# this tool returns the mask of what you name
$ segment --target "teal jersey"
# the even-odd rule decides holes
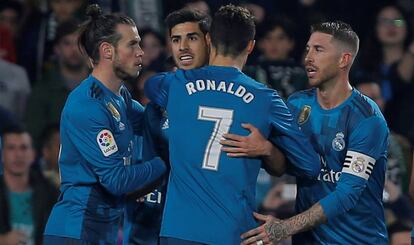
[[[292,172],[304,177],[316,177],[320,170],[319,159],[309,142],[299,129],[286,105],[276,92],[253,80],[234,67],[209,66],[188,71],[180,70],[174,73],[166,73],[155,76],[146,82],[145,92],[151,101],[165,108],[168,114],[168,137],[171,168],[160,236],[175,238],[209,244],[241,244],[240,235],[258,225],[253,216],[255,208],[255,190],[258,173],[262,163],[260,158],[231,158],[222,153],[220,141],[225,133],[248,135],[249,131],[241,127],[241,123],[250,123],[257,127],[262,133],[280,146],[295,167]]]
[[[313,180],[297,177],[297,191],[296,207],[298,212],[303,212],[319,201],[328,220],[326,224],[321,225],[307,232],[294,235],[293,244],[387,244],[387,232],[384,220],[384,214],[382,198],[386,168],[388,139],[389,131],[383,116],[378,107],[373,101],[356,90],[352,90],[352,95],[344,102],[336,108],[328,110],[321,108],[317,100],[316,88],[304,91],[298,92],[289,97],[288,104],[296,121],[300,124],[302,130],[310,140],[313,146],[320,155],[322,167],[318,178]]]
[[[141,141],[134,140],[134,130],[138,133],[143,120],[143,108],[139,103],[132,101],[125,87],[121,87],[120,95],[115,94],[107,88],[93,76],[88,76],[69,96],[62,113],[61,120],[61,148],[59,160],[59,165],[61,177],[61,194],[51,213],[45,229],[45,235],[49,235],[72,238],[94,243],[115,244],[117,239],[119,220],[123,213],[124,201],[124,195],[140,188],[160,177],[166,168],[162,160],[157,157],[140,164],[132,164],[133,150],[140,146],[133,145]]]

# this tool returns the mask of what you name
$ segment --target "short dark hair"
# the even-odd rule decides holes
[[[30,135],[31,136],[29,132],[27,130],[22,124],[18,123],[19,124],[10,125],[12,126],[7,127],[3,130],[1,135],[2,145],[4,145],[5,136],[12,134],[24,134],[26,133]]]
[[[254,18],[246,8],[230,4],[221,7],[215,14],[212,21],[210,33],[212,45],[216,48],[219,54],[233,56],[238,56],[247,46],[249,41],[254,40],[255,32],[255,25]]]
[[[78,43],[82,51],[84,50],[88,56],[92,59],[93,63],[98,63],[99,59],[99,54],[98,50],[102,42],[106,42],[110,43],[115,46],[121,38],[121,36],[116,29],[118,24],[125,24],[133,26],[136,26],[134,21],[129,17],[125,15],[119,14],[102,14],[101,8],[96,4],[92,4],[87,7],[86,13],[90,18],[81,25],[80,30],[80,35]]]
[[[79,26],[80,22],[75,19],[72,19],[68,20],[59,24],[56,30],[56,36],[54,42],[56,44],[64,37],[71,34],[75,33],[79,30]]]
[[[350,25],[344,22],[336,20],[338,21],[332,21],[315,24],[311,26],[311,33],[318,32],[328,34],[333,36],[333,38],[341,42],[349,47],[350,51],[354,54],[354,59],[359,49],[359,37],[351,27]]]
[[[208,33],[210,28],[211,18],[207,15],[195,10],[184,9],[180,9],[173,12],[168,15],[165,20],[166,26],[167,26],[169,35],[171,35],[171,29],[177,25],[180,24],[187,22],[197,22],[201,31],[204,34]]]
[[[257,39],[261,39],[263,38],[275,29],[279,27],[279,29],[280,27],[290,40],[295,40],[295,33],[296,27],[291,19],[287,16],[278,15],[280,16],[275,16],[268,19],[267,19],[257,27]]]

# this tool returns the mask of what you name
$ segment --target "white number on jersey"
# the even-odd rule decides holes
[[[228,133],[233,120],[233,110],[200,106],[198,116],[198,120],[202,120],[211,121],[215,122],[215,124],[209,140],[205,150],[202,166],[202,168],[210,170],[218,171],[219,159],[222,145],[220,143],[221,138],[222,140],[222,135]]]

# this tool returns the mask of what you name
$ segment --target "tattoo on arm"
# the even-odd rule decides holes
[[[326,217],[320,204],[318,202],[309,209],[297,215],[292,217],[287,220],[279,220],[275,219],[264,226],[268,234],[271,241],[279,241],[297,233],[308,230],[322,223],[326,222]]]

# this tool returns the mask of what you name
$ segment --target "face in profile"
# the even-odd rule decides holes
[[[341,53],[337,50],[339,49],[333,39],[333,36],[329,34],[318,32],[312,33],[306,46],[305,66],[310,85],[315,87],[319,87],[329,82],[334,80],[337,76],[339,71],[339,62]]]
[[[179,68],[184,69],[190,69],[197,68],[203,66],[207,63],[208,55],[208,48],[205,37],[204,33],[200,29],[198,22],[185,22],[180,24],[175,25],[171,30],[170,38],[173,57],[176,64]]]
[[[142,57],[144,53],[140,46],[141,39],[135,26],[124,24],[120,24],[117,28],[117,32],[121,35],[121,39],[120,39],[115,47],[115,50],[113,58],[113,69],[116,76],[122,80],[134,79],[138,76],[140,71],[142,68]]]

